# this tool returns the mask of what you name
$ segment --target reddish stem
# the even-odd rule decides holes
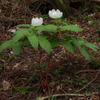
[[[48,72],[50,64],[50,54],[49,57],[47,70],[46,77],[44,84],[46,87],[47,85],[47,84]]]

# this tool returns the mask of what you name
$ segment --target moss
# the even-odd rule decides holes
[[[94,39],[94,42],[100,42],[100,37],[98,37]]]

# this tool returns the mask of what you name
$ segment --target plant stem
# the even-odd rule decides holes
[[[50,54],[49,57],[47,70],[46,77],[44,84],[46,87],[47,85],[47,84],[48,72],[50,64]]]
[[[41,51],[40,53],[39,64],[39,71],[41,83],[43,91],[45,92],[44,86],[42,81],[41,70],[40,66],[41,58]]]

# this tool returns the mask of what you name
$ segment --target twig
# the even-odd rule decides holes
[[[97,72],[94,70],[81,70],[77,72],[75,73],[77,74],[83,72]]]
[[[53,95],[51,96],[56,97],[67,96],[73,96],[84,97],[84,94],[77,94],[69,93],[71,94],[65,93],[67,94],[59,94]],[[98,92],[93,92],[92,94],[88,94],[85,96],[89,96],[88,97],[94,94],[98,94]],[[48,96],[44,97],[42,97],[41,100],[48,99],[50,97]]]
[[[34,74],[33,74],[28,81],[24,84],[21,86],[25,86],[28,82],[29,84],[29,81],[33,78]]]
[[[85,88],[89,85],[94,81],[95,81],[98,76],[100,72],[100,68],[95,78],[92,80],[86,85],[80,89],[75,91],[75,92],[79,92]]]

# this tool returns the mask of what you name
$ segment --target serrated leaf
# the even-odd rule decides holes
[[[82,47],[79,49],[82,55],[86,58],[87,58],[90,63],[90,56],[86,50]]]
[[[97,50],[95,48],[99,49],[96,45],[92,44],[87,42],[88,43],[83,44],[86,46],[97,52]]]
[[[11,46],[11,40],[3,42],[1,46],[0,47],[0,52],[4,49]]]
[[[72,55],[75,55],[73,47],[70,43],[71,42],[65,41],[61,41],[62,46],[72,53],[74,54]]]
[[[80,45],[82,45],[86,42],[83,41],[78,41]]]
[[[30,25],[28,24],[21,24],[14,26],[15,27],[30,27]]]
[[[37,52],[38,48],[38,38],[35,36],[30,36],[32,37],[28,37],[28,39],[30,43],[34,48]]]
[[[80,41],[78,41],[74,38],[70,38],[72,39],[74,44],[78,47],[81,53],[84,57],[88,59],[89,62],[90,60],[90,56],[86,50],[82,47],[81,48],[81,43],[78,42]]]
[[[40,45],[48,54],[49,55],[51,51],[51,45],[49,41],[45,39],[40,39],[39,42]]]
[[[14,54],[18,55],[22,45],[23,45],[23,42],[21,41],[17,43],[12,47],[12,49],[14,53]]]
[[[67,31],[65,30],[72,31],[77,32],[77,33],[82,31],[78,26],[74,25],[69,25],[65,26],[59,26],[59,29],[62,31]]]
[[[68,24],[66,21],[62,20],[61,22],[62,24],[67,26]]]
[[[30,36],[28,29],[23,28],[21,29],[20,29],[13,33],[16,34],[23,34],[28,36],[29,34]]]
[[[80,49],[81,47],[81,43],[80,45],[79,40],[78,42],[75,38],[71,37],[73,43]]]
[[[44,26],[42,25],[37,27],[36,26],[35,30],[48,31],[56,31],[58,27],[55,25],[46,25]]]
[[[47,35],[40,35],[36,38],[38,38],[38,40],[45,39],[49,36]]]
[[[59,41],[57,39],[53,38],[52,39],[51,38],[49,42],[51,43],[51,48],[56,47],[59,43]]]
[[[11,41],[12,41],[11,44],[12,48],[14,44],[25,35],[23,34],[17,33],[19,34],[17,34],[13,37]]]

